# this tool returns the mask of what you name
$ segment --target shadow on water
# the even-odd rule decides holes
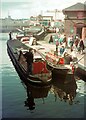
[[[75,97],[76,96],[76,92],[77,86],[75,79],[71,81],[69,81],[62,83],[64,82],[59,82],[57,78],[56,80],[52,80],[52,83],[50,85],[46,86],[41,86],[43,87],[37,86],[35,86],[31,84],[28,84],[26,87],[27,97],[24,103],[27,108],[28,106],[27,110],[34,110],[36,106],[35,103],[35,99],[43,98],[42,99],[44,104],[44,101],[45,103],[44,98],[47,98],[49,93],[53,94],[54,98],[55,96],[55,102],[58,98],[62,101],[67,102],[70,104],[68,105],[72,105]]]

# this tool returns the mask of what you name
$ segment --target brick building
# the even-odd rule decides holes
[[[65,29],[65,33],[67,36],[74,35],[78,34],[80,38],[82,38],[84,41],[86,38],[86,5],[81,3],[77,3],[77,4],[71,6],[67,8],[63,9],[63,13],[65,16],[65,23],[64,27]]]

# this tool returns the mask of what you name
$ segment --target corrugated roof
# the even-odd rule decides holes
[[[76,4],[64,9],[63,8],[63,12],[68,11],[86,11],[86,5],[81,3],[76,3]]]

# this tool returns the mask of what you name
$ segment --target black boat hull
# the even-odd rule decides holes
[[[62,69],[58,68],[60,69],[56,68],[51,68],[53,67],[47,64],[47,68],[52,71],[52,79],[58,79],[60,82],[60,80],[63,81],[67,80],[65,81],[69,80],[67,81],[71,80],[74,80],[74,74],[70,72],[67,71],[69,70]]]

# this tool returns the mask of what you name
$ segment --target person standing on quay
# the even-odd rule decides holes
[[[79,45],[80,49],[80,53],[83,54],[83,51],[85,47],[84,48],[84,43],[82,39],[81,38]]]
[[[53,38],[51,34],[50,38],[49,43],[53,43]]]
[[[72,35],[72,38],[70,39],[70,43],[71,53],[73,49],[74,40]]]
[[[59,42],[57,39],[56,44],[56,51],[58,55],[58,50]]]

